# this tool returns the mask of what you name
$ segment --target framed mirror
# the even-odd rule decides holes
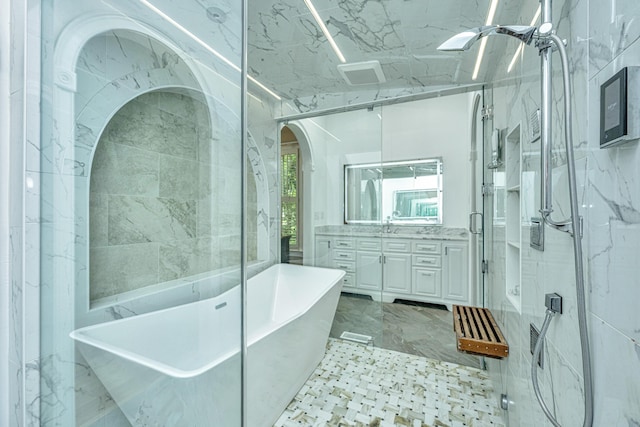
[[[374,164],[345,165],[345,224],[372,224],[387,223],[413,225],[442,224],[442,206],[443,193],[442,158],[434,158],[399,162],[390,162]]]

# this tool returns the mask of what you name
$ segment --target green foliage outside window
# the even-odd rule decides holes
[[[290,246],[294,248],[298,246],[298,194],[297,190],[298,180],[298,155],[296,151],[292,153],[286,153],[282,154],[281,159],[282,165],[281,169],[282,173],[281,181],[282,201],[281,232],[283,236],[291,235]]]

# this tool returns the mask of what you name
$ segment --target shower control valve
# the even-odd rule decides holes
[[[546,308],[554,313],[562,314],[562,297],[556,293],[549,293],[545,295],[545,304]]]

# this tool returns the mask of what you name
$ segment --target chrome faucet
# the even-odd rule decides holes
[[[390,224],[391,226],[390,220],[390,216],[387,216],[386,221],[386,228],[385,232],[387,233],[391,233],[391,231]]]

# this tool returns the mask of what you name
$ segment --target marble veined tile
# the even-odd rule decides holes
[[[589,1],[589,44],[590,78],[596,74],[640,37],[640,25],[637,18],[640,14],[640,3],[635,0],[617,0],[615,1]]]
[[[196,201],[185,201],[168,198],[138,197],[120,196],[114,195],[109,197],[108,212],[108,245],[117,245],[153,242],[165,242],[193,238],[196,233]]]
[[[91,169],[91,191],[95,193],[124,194],[148,196],[158,196],[158,153],[102,140],[96,149]]]
[[[275,424],[276,427],[293,426],[436,426],[505,426],[501,412],[491,394],[493,389],[492,384],[486,372],[477,369],[334,339],[329,339],[325,356],[317,368]]]
[[[144,102],[144,99],[135,99],[122,107],[111,120],[105,130],[104,134],[110,141],[151,151],[194,160],[197,158],[197,147],[196,130],[194,119],[177,116],[162,110],[151,104]]]
[[[216,246],[217,241],[210,237],[203,237],[165,243],[160,246],[159,251],[159,270],[160,282],[172,280],[219,268],[221,261],[219,257],[213,256]]]
[[[197,199],[200,192],[200,178],[201,164],[195,161],[167,155],[161,155],[159,163],[159,193],[160,197],[172,198],[182,200],[193,200]],[[210,182],[210,178],[206,174],[203,178]],[[205,174],[203,167],[202,169],[203,175]]]
[[[108,243],[108,203],[109,195],[98,193],[90,193],[89,202],[90,221],[89,222],[89,234],[90,246],[106,246]]]
[[[158,257],[159,243],[144,243],[140,244],[93,248],[90,251],[90,294],[92,300],[121,293],[153,284],[158,283]]]
[[[337,338],[345,331],[367,335],[373,337],[373,345],[382,348],[468,366],[479,368],[479,357],[458,351],[455,335],[452,328],[453,321],[452,313],[441,307],[412,303],[380,303],[364,297],[347,294],[342,294],[340,298],[332,326],[330,336]]]

